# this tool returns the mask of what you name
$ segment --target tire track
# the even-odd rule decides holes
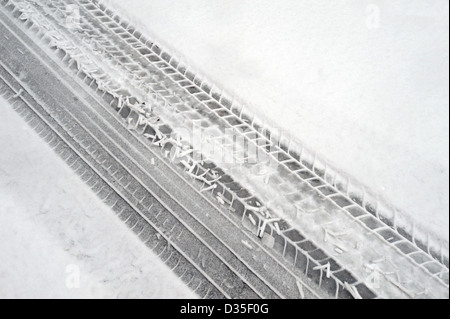
[[[352,198],[325,181],[326,169],[304,162],[269,131],[256,129],[262,124],[247,117],[227,99],[197,77],[129,24],[103,6],[87,1],[53,1],[48,5],[31,5],[26,1],[6,1],[1,1],[27,29],[32,30],[47,46],[47,55],[57,54],[62,67],[70,70],[78,83],[82,83],[98,94],[97,102],[110,105],[96,115],[101,119],[113,115],[115,109],[123,119],[121,135],[140,140],[134,150],[121,145],[124,156],[120,159],[126,168],[136,166],[144,172],[145,159],[128,161],[126,157],[144,146],[160,162],[165,162],[175,181],[181,180],[195,190],[193,198],[201,198],[211,210],[211,216],[232,224],[235,229],[241,228],[245,235],[241,240],[225,246],[239,256],[240,262],[252,264],[260,275],[256,281],[279,282],[269,286],[286,296],[299,295],[297,280],[304,285],[306,277],[311,278],[320,289],[335,297],[375,297],[374,291],[382,297],[409,297],[416,298],[448,295],[448,262],[442,252],[437,254],[382,216],[357,198]],[[226,128],[231,128],[248,144],[262,151],[263,158],[276,163],[277,169],[265,173],[264,163],[256,167],[264,172],[254,173],[255,164],[243,174],[226,174],[226,164],[199,163],[189,154],[183,157],[187,161],[178,163],[178,169],[167,159],[176,141],[167,142],[177,130],[190,128],[182,123],[191,123],[200,120],[202,128],[213,128],[223,133]],[[63,25],[67,18],[66,5],[77,5],[82,12],[81,28],[74,32]],[[294,208],[294,217],[276,213],[278,206],[261,209],[274,199],[267,195],[267,190],[273,191],[276,203],[287,202],[287,207]],[[142,101],[147,101],[158,110],[159,123],[149,123],[148,118],[142,115]],[[143,173],[137,184],[127,179],[125,187],[133,195],[142,196],[145,177]],[[255,262],[241,246],[257,248],[267,256]],[[172,183],[166,183],[165,192],[177,198],[184,196]],[[241,154],[248,163],[248,153],[236,154],[231,143],[222,145],[223,149],[233,155],[235,160]],[[270,278],[275,267],[281,267],[286,275],[282,281]],[[210,233],[217,233],[222,224],[203,220],[202,226],[209,225]],[[382,287],[369,287],[365,284],[371,276],[382,280]],[[378,242],[379,254],[373,254],[373,247],[358,247],[359,243],[371,243]],[[249,176],[263,186],[259,189],[241,176]],[[163,154],[151,150],[148,144],[158,144]],[[116,128],[119,117],[108,122]],[[126,84],[115,81],[123,78],[128,80]],[[186,169],[194,181],[186,179]],[[130,226],[134,227],[134,219],[129,219]],[[113,143],[104,149],[116,147]],[[299,229],[297,225],[310,225]],[[268,260],[272,261],[271,265],[264,264]],[[115,175],[117,170],[107,172]]]

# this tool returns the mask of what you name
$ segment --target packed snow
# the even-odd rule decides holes
[[[449,147],[449,103],[448,46],[449,42],[448,1],[442,0],[357,1],[295,0],[263,1],[235,0],[226,1],[210,0],[173,1],[155,0],[131,0],[126,2],[109,0],[108,3],[194,70],[202,74],[214,84],[226,90],[273,126],[280,127],[332,166],[362,184],[368,190],[410,216],[415,223],[448,242],[449,234]]]
[[[332,166],[361,183],[370,191],[408,214],[415,222],[448,242],[449,234],[448,196],[449,191],[448,134],[448,2],[443,0],[385,1],[336,2],[321,0],[296,1],[292,0],[268,1],[229,0],[153,1],[131,0],[125,2],[108,0],[116,9],[193,69],[204,75],[213,83],[229,92],[274,127],[280,127]],[[95,196],[4,101],[0,100],[3,123],[0,129],[0,219],[3,226],[0,231],[0,297],[113,298],[149,297],[154,298],[196,297],[193,293],[152,253]]]
[[[7,103],[4,99],[0,98],[0,107],[2,118],[0,131],[0,216],[0,298],[196,298],[195,294],[152,252],[148,249],[106,205],[102,203],[78,177],[49,147]]]

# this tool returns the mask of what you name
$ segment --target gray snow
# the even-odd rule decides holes
[[[51,149],[5,101],[0,98],[0,108],[2,112],[2,124],[0,128],[0,211],[0,285],[0,298],[196,298],[195,294],[152,252],[145,246],[107,206],[103,204],[65,163],[55,155]]]

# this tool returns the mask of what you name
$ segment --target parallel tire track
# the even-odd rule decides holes
[[[441,250],[438,254],[387,219],[358,199],[342,193],[337,186],[326,182],[326,169],[309,165],[267,130],[260,131],[258,122],[247,117],[227,99],[197,77],[129,24],[102,5],[83,0],[61,0],[39,5],[17,0],[2,0],[2,4],[24,30],[38,36],[41,47],[84,91],[80,104],[96,106],[82,112],[74,111],[69,102],[61,108],[77,121],[76,130],[83,128],[85,133],[73,137],[103,169],[99,176],[118,189],[124,200],[150,224],[167,240],[169,249],[158,244],[163,259],[172,260],[171,248],[175,247],[223,296],[230,297],[318,297],[317,292],[324,297],[407,297],[416,298],[448,295],[448,262]],[[199,119],[203,127],[223,130],[230,127],[248,143],[261,150],[263,159],[277,163],[277,170],[264,176],[265,189],[272,189],[278,201],[285,201],[297,210],[294,221],[281,220],[271,224],[269,212],[257,208],[271,201],[264,192],[249,185],[239,176],[225,174],[226,165],[199,162],[189,153],[178,166],[169,161],[174,132]],[[82,17],[79,29],[68,30],[64,23],[68,18],[66,8],[69,4],[81,9]],[[159,123],[149,123],[137,106],[143,101],[150,101],[158,112]],[[384,259],[375,258],[371,247],[358,248],[359,241],[376,242]],[[367,286],[367,273],[382,278],[383,287]],[[135,217],[125,214],[126,222],[133,230],[142,228]],[[46,107],[59,115],[55,91],[47,90],[55,96]],[[153,156],[156,165],[147,163],[146,156]],[[356,244],[356,250],[347,251],[349,243]],[[237,156],[229,147],[225,145],[223,150]],[[341,231],[350,225],[354,233]],[[365,259],[353,258],[364,251]],[[129,81],[125,84],[117,81],[123,77]],[[214,289],[208,289],[208,295],[215,295]],[[311,226],[299,230],[298,224]],[[194,180],[186,178],[187,169]],[[237,234],[230,239],[226,232]],[[82,179],[91,175],[83,171]],[[255,180],[261,178],[257,174],[251,177]],[[184,193],[188,189],[191,197]],[[51,66],[50,73],[57,67]]]
[[[298,291],[286,292],[281,295],[263,280],[200,222],[162,189],[158,190],[159,185],[151,182],[151,178],[130,160],[130,153],[121,153],[120,148],[129,147],[118,139],[113,141],[111,135],[115,133],[105,123],[103,127],[97,126],[101,122],[90,109],[97,101],[88,94],[77,91],[84,99],[88,99],[89,105],[80,106],[79,97],[66,87],[66,83],[54,73],[59,67],[55,64],[49,70],[34,55],[38,49],[28,52],[28,48],[11,34],[2,23],[1,34],[8,37],[7,46],[1,46],[2,59],[1,66],[2,91],[6,98],[14,102],[18,111],[25,116],[38,131],[44,134],[50,144],[97,194],[101,199],[105,200],[128,226],[167,263],[173,267],[175,272],[193,289],[202,297],[253,298],[266,297],[264,298],[292,297],[298,295]],[[163,171],[169,165],[152,153],[156,159],[154,166]],[[305,293],[309,298],[318,296],[309,291],[305,283]],[[265,259],[266,252],[261,252],[259,257]],[[3,22],[8,19],[0,13]],[[22,53],[28,53],[24,62]],[[235,239],[248,237],[242,234]],[[275,265],[275,260],[271,257],[271,263]],[[166,171],[160,174],[172,174]],[[99,110],[105,107],[98,105]],[[44,79],[38,75],[46,75]],[[17,29],[16,34],[22,33]],[[225,222],[222,226],[227,229]],[[286,276],[293,276],[286,272]]]

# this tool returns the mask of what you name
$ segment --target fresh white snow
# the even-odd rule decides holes
[[[449,147],[448,47],[449,41],[448,0],[346,1],[309,0],[305,1],[193,0],[189,1],[139,0],[120,1],[108,0],[110,4],[191,67],[225,90],[276,127],[281,127],[319,157],[345,174],[363,184],[365,188],[410,216],[415,223],[448,242],[449,234]]]
[[[50,148],[7,103],[0,97],[0,107],[2,118],[0,131],[0,298],[196,298],[195,294],[152,252],[117,218],[110,208],[103,204],[66,164],[54,154]]]

